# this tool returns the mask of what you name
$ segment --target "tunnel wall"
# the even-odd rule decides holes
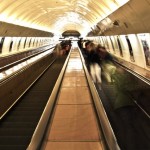
[[[1,25],[0,32],[0,36],[4,37],[8,36],[13,37],[51,37],[54,35],[50,32],[47,32],[35,29],[25,27],[17,25],[7,23],[3,22],[0,21],[0,27]]]

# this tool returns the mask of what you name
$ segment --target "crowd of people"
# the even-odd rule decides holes
[[[113,58],[110,54],[105,48],[105,47],[99,44],[95,44],[93,41],[85,40],[81,39],[78,43],[78,45],[81,50],[86,63],[87,67],[95,85],[102,85],[101,94],[104,93],[108,96],[105,98],[109,101],[103,104],[107,107],[109,102],[109,110],[108,110],[110,118],[113,128],[120,143],[122,149],[128,150],[132,150],[143,149],[147,150],[150,145],[148,141],[150,136],[149,135],[149,127],[148,129],[149,124],[148,120],[144,117],[142,113],[139,113],[139,110],[135,103],[136,102],[144,101],[143,96],[141,99],[140,94],[143,95],[141,91],[144,87],[142,83],[133,75],[128,72],[123,68],[115,63],[114,62]],[[110,89],[105,87],[106,82],[102,84],[104,77],[107,82],[111,82]],[[145,52],[147,64],[148,64],[148,58],[150,57],[149,48]],[[140,142],[144,143],[142,146]],[[101,80],[101,74],[103,78]],[[111,92],[109,91],[111,88]],[[98,87],[100,90],[99,86]]]
[[[113,103],[111,103],[116,117],[119,121],[119,124],[123,125],[125,127],[123,132],[125,148],[128,150],[132,150],[131,149],[135,150],[137,146],[136,145],[136,133],[135,129],[134,124],[136,121],[135,116],[136,112],[135,105],[133,101],[132,94],[130,94],[138,88],[135,78],[128,73],[126,73],[124,69],[120,67],[119,67],[114,63],[113,58],[107,51],[104,47],[99,44],[94,44],[94,42],[90,41],[86,41],[80,40],[79,42],[78,40],[78,45],[81,50],[85,60],[85,62],[92,78],[94,83],[101,89],[101,82],[102,84],[101,76],[102,74],[104,78],[105,76],[106,81],[112,83],[114,91],[113,91],[115,96],[113,100],[110,100],[113,98],[108,99]]]
[[[55,48],[57,55],[67,55],[68,54],[70,50],[72,45],[71,40],[65,40],[63,41],[62,41],[58,44],[55,46]]]
[[[100,89],[102,81],[101,77],[102,71],[103,69],[103,74],[107,82],[112,82],[112,78],[111,77],[114,72],[115,72],[116,68],[113,61],[113,57],[108,53],[105,47],[99,44],[95,44],[93,41],[87,40],[79,40],[78,42],[79,48],[80,48],[85,59],[85,62],[92,78],[94,83],[96,83],[99,87]]]

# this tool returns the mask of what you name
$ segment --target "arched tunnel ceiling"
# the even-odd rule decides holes
[[[0,21],[1,21],[14,24],[32,28],[41,30],[51,32],[55,34],[60,34],[67,30],[76,30],[82,34],[82,35],[86,35],[91,29],[94,26],[100,21],[116,10],[130,0],[0,0]]]

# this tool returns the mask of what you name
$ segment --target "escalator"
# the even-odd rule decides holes
[[[134,85],[135,89],[127,92],[126,94],[130,96],[133,102],[133,105],[129,105],[115,109],[114,107],[117,96],[119,91],[116,90],[115,83],[112,83],[114,82],[108,83],[103,77],[102,90],[100,90],[97,87],[98,91],[98,92],[103,104],[112,127],[117,139],[118,143],[122,150],[149,150],[150,148],[150,142],[149,144],[150,138],[150,120],[149,116],[150,105],[149,101],[150,95],[149,91],[150,87],[149,84],[146,83],[141,80],[128,72],[128,71],[124,70],[124,75],[126,75],[130,76],[130,81],[129,79],[130,84],[128,85],[128,89],[130,89],[130,85]],[[118,65],[117,65],[117,67],[122,67]],[[127,85],[123,85],[121,86],[125,86]]]
[[[38,122],[46,104],[53,88],[56,81],[64,63],[67,56],[63,56],[56,60],[46,71],[32,86],[19,100],[11,110],[1,119],[0,124],[0,149],[3,150],[25,150],[29,144],[30,141],[36,126]]]
[[[29,145],[27,149],[30,150],[67,150],[65,149],[72,150],[80,149],[83,150],[104,150],[111,149],[120,150],[115,137],[113,133],[104,109],[99,99],[97,92],[84,64],[82,56],[76,46],[71,51],[69,55],[68,60],[65,64],[59,77],[49,100],[47,104],[40,120]]]
[[[129,95],[132,100],[133,106],[129,106],[120,108],[121,109],[116,109],[114,108],[116,99],[118,94],[121,91],[117,91],[114,83],[113,80],[108,82],[108,80],[107,73],[103,70],[103,66],[101,66],[102,68],[102,84],[100,89],[99,86],[95,84],[96,87],[100,98],[104,107],[109,120],[115,135],[117,139],[117,141],[121,149],[122,150],[149,150],[150,148],[150,116],[150,100],[149,102],[150,96],[150,84],[148,80],[144,78],[140,78],[142,77],[131,70],[115,62],[114,64],[116,65],[117,69],[123,68],[124,72],[123,74],[132,77],[127,80],[127,81],[134,85],[135,89],[127,92],[126,94]],[[86,60],[86,56],[82,55],[85,57],[84,59]],[[120,86],[123,87],[127,85],[125,85]],[[81,52],[84,54],[84,51]]]

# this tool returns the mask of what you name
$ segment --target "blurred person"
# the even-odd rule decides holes
[[[99,88],[100,90],[101,88],[101,81],[102,83],[101,76],[101,68],[99,64],[100,64],[100,60],[98,54],[96,52],[96,47],[94,43],[90,42],[88,42],[86,46],[87,56],[87,65],[88,63],[90,73],[92,78],[95,84],[96,82]]]
[[[79,48],[82,49],[83,38],[80,38],[77,43],[78,43]]]
[[[113,58],[107,51],[108,50],[104,49],[106,48],[100,45],[98,45],[96,49],[97,52],[100,59],[100,64],[103,71],[103,74],[107,82],[110,83],[112,82],[112,80],[111,76],[115,73],[116,69],[116,67],[114,63]]]
[[[115,89],[116,93],[116,99],[114,103],[114,109],[115,109],[127,106],[133,106],[134,104],[134,103],[130,94],[128,93],[133,90],[134,90],[134,83],[133,85],[131,79],[130,75],[125,72],[124,69],[118,67],[117,69],[116,67],[116,70],[112,77],[114,81],[114,86],[116,90]]]
[[[123,133],[125,145],[125,149],[128,150],[136,150],[136,133],[134,124],[135,122],[135,105],[131,95],[129,93],[135,89],[135,83],[132,82],[133,80],[130,75],[131,74],[127,74],[122,68],[117,68],[113,76],[115,92],[116,92],[115,95],[116,95],[114,103],[113,102],[113,107],[115,112],[120,119],[124,127],[125,127]]]
[[[68,55],[68,54],[70,50],[72,45],[70,40],[65,40],[67,41],[63,41],[60,43],[61,47],[60,51],[59,52],[60,55]]]
[[[100,45],[101,44],[98,44],[96,49],[97,49],[98,54],[101,60],[105,61],[105,62],[109,61],[113,61],[113,57],[108,53],[105,47]]]
[[[83,41],[82,46],[82,47],[81,51],[84,58],[85,62],[86,65],[88,70],[90,71],[89,66],[88,56],[90,51],[89,52],[89,47],[92,42],[93,41],[88,41],[90,40],[86,41]]]
[[[65,54],[68,55],[71,48],[72,47],[68,44],[66,45],[65,46],[64,51],[65,49]]]
[[[58,45],[57,43],[54,49],[54,51],[55,51],[57,56],[61,55],[60,54],[60,50],[62,49],[61,44],[62,43],[58,43]]]

